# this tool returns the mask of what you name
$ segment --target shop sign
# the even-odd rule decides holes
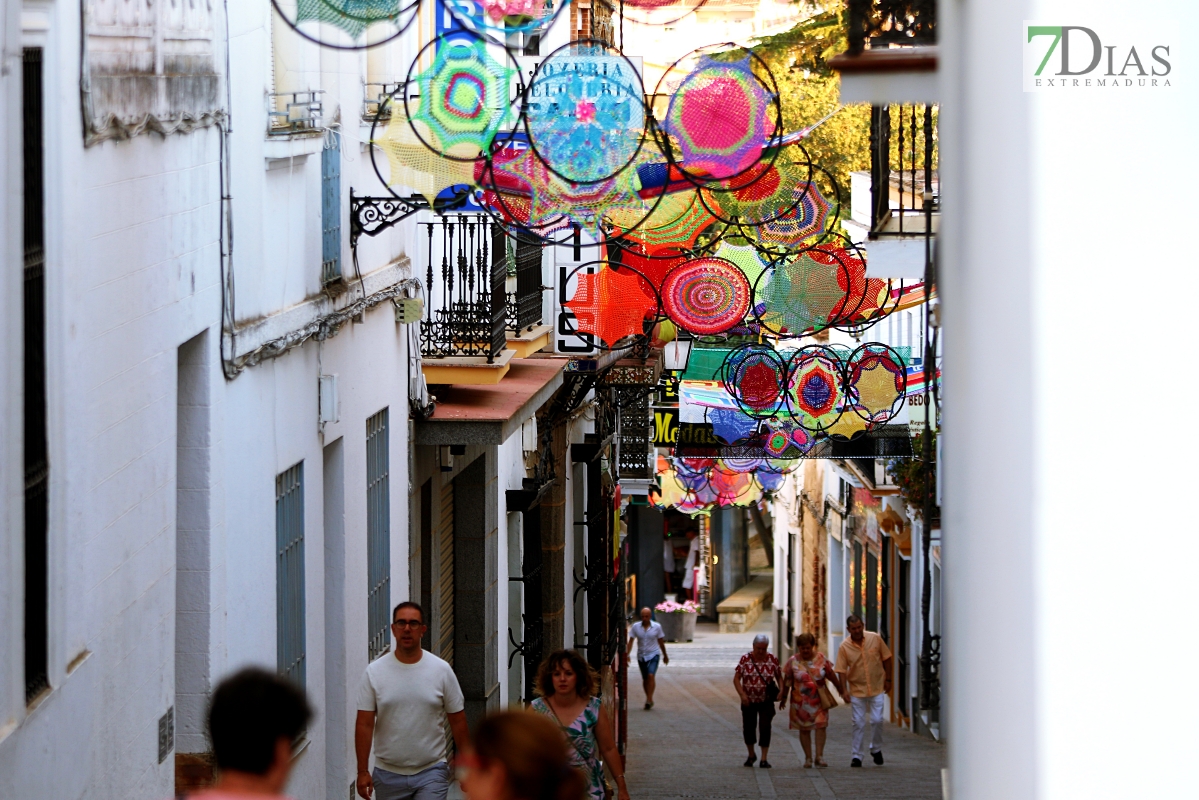
[[[672,407],[654,407],[654,447],[662,447],[673,448],[677,441],[679,432],[678,406]]]
[[[596,54],[558,55],[541,63],[536,77],[529,87],[529,94],[533,103],[561,94],[566,95],[572,90],[571,83],[576,77],[592,82],[587,91],[589,96],[608,95],[618,98],[631,98],[640,100],[642,95],[641,82],[636,63],[622,56],[599,55],[597,50]]]

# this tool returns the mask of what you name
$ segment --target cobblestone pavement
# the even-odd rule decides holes
[[[795,731],[788,730],[786,712],[775,715],[769,759],[774,769],[745,768],[739,702],[731,680],[739,656],[749,650],[755,633],[770,633],[765,622],[748,634],[718,634],[715,625],[698,624],[695,642],[667,644],[672,663],[659,669],[654,709],[643,711],[644,696],[635,666],[630,667],[627,779],[632,800],[739,800],[746,798],[860,798],[864,800],[941,800],[941,771],[945,756],[945,746],[887,723],[884,732],[885,765],[879,768],[869,761],[860,769],[850,769],[851,718],[847,705],[832,711],[824,757],[831,765],[825,769],[803,769],[803,753]]]

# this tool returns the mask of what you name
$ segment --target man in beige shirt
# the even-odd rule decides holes
[[[887,645],[878,634],[865,631],[863,622],[857,615],[850,615],[846,621],[850,637],[841,644],[837,654],[835,670],[844,676],[842,695],[851,705],[853,724],[852,755],[851,767],[861,767],[864,753],[862,749],[867,711],[869,711],[872,732],[870,750],[875,765],[881,765],[885,762],[881,753],[884,698],[891,688],[892,655]]]

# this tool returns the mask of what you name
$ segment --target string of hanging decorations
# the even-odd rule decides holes
[[[857,339],[887,315],[925,300],[923,286],[867,276],[865,252],[840,231],[839,188],[833,175],[814,162],[803,142],[828,116],[798,131],[786,131],[783,96],[768,64],[751,51],[730,42],[701,47],[668,66],[651,93],[625,53],[600,39],[580,39],[542,56],[530,74],[522,74],[512,34],[542,35],[566,10],[570,0],[271,0],[277,13],[302,36],[330,48],[363,49],[392,41],[411,28],[427,1],[454,24],[419,50],[403,83],[381,98],[371,128],[371,161],[380,180],[397,198],[414,190],[429,199],[464,194],[508,236],[519,241],[590,249],[592,255],[567,275],[576,334],[590,334],[604,350],[641,349],[681,337],[727,351],[716,376],[680,390],[696,424],[708,426],[725,457],[659,461],[660,496],[681,509],[734,504],[777,488],[788,460],[809,456],[830,442],[851,440],[886,428],[903,409],[911,358],[883,344],[865,343],[855,349],[826,343],[828,330],[847,331]],[[622,0],[621,16],[638,24],[673,24],[678,13],[666,0]]]

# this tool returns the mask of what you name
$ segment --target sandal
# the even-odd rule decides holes
[[[809,759],[806,759],[803,765],[804,768],[812,768],[813,766],[813,762],[811,758],[807,758]]]
[[[815,762],[815,766],[819,768],[824,768],[828,767],[828,763],[822,758],[816,758]]]

